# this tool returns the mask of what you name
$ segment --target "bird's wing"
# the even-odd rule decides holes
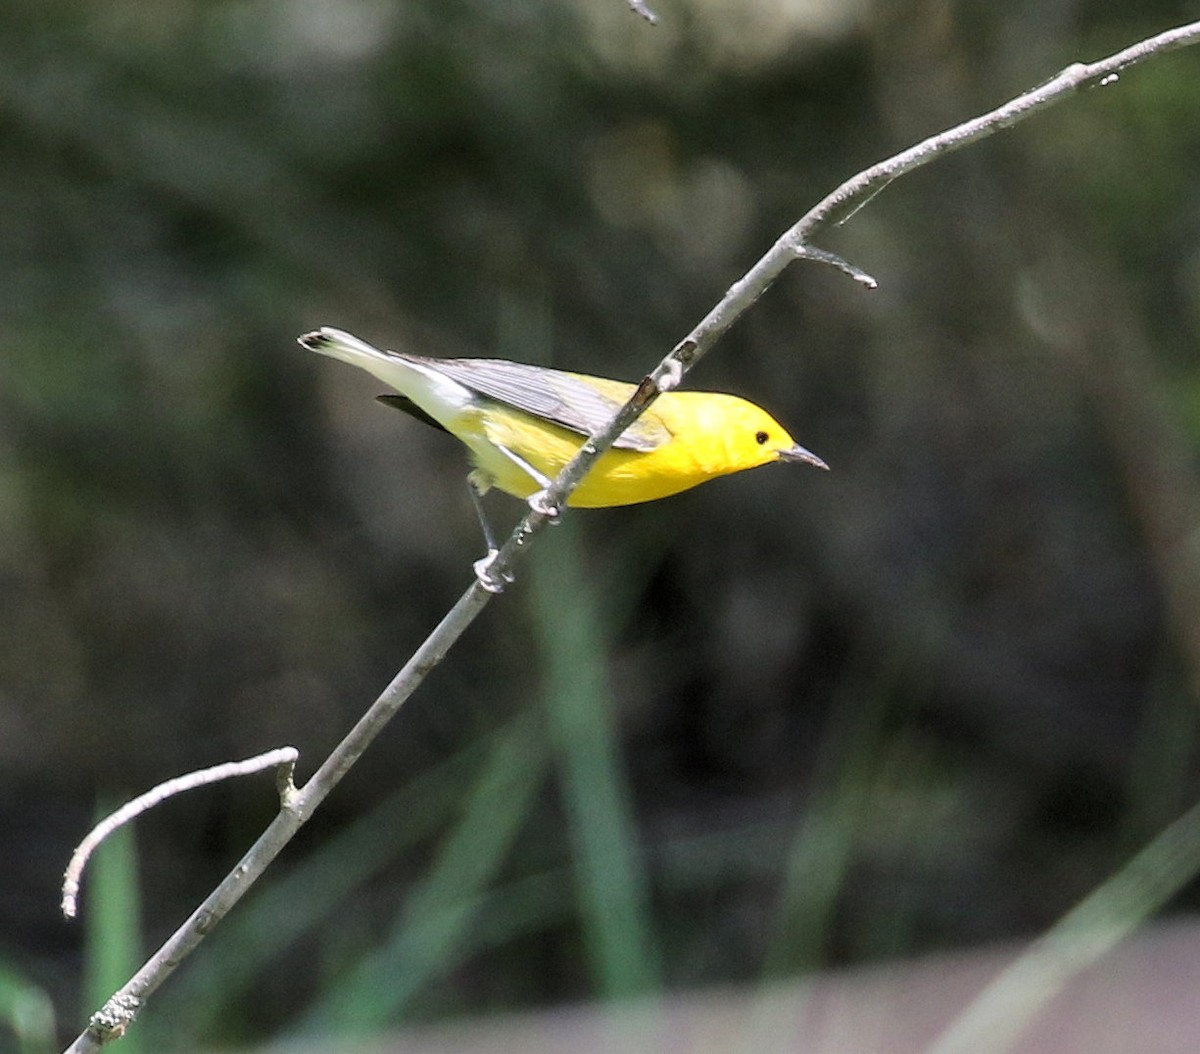
[[[634,392],[635,385],[599,378],[587,378],[567,372],[502,360],[486,359],[432,359],[414,355],[405,357],[437,370],[453,380],[482,395],[585,436],[591,435],[609,421]],[[615,448],[649,452],[671,440],[671,434],[661,422],[643,415],[613,443]]]

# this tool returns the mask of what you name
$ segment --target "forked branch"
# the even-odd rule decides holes
[[[298,753],[294,747],[282,747],[239,762],[228,762],[173,778],[136,797],[98,823],[75,850],[65,872],[61,900],[61,910],[66,918],[74,918],[77,912],[77,900],[84,870],[91,855],[107,837],[145,811],[180,793],[217,782],[256,773],[268,768],[278,767],[277,785],[283,802],[295,791],[292,778]]]

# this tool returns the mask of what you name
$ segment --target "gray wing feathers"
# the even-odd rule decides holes
[[[483,359],[433,359],[412,355],[400,355],[439,370],[453,380],[485,396],[533,415],[545,418],[579,434],[590,435],[607,423],[633,392],[634,385],[621,385],[629,391],[619,400],[595,389],[570,373],[503,360]],[[617,448],[648,452],[671,440],[671,433],[658,421],[643,416],[623,433],[613,445]]]

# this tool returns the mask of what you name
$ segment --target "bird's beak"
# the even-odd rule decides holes
[[[830,467],[819,457],[807,449],[797,444],[789,448],[783,449],[778,452],[779,460],[791,463],[806,463],[827,471]]]

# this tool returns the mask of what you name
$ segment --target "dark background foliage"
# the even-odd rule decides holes
[[[580,513],[532,550],[517,585],[493,605],[268,877],[298,884],[274,916],[268,891],[241,906],[248,927],[217,939],[165,989],[157,1028],[183,1042],[249,1039],[281,1030],[374,1024],[736,981],[1034,935],[1194,799],[1200,628],[1194,548],[1200,288],[1200,84],[1195,53],[1164,57],[889,188],[829,240],[882,283],[871,295],[826,268],[793,267],[691,377],[693,386],[730,389],[764,404],[834,471],[762,470],[644,508]],[[0,14],[0,962],[53,996],[68,1034],[83,1020],[80,930],[55,916],[60,870],[97,809],[183,771],[292,742],[308,774],[466,585],[480,544],[455,444],[373,403],[377,383],[296,348],[293,336],[322,323],[432,354],[493,354],[632,379],[651,367],[803,210],[856,170],[1042,81],[1073,59],[1098,57],[1197,13],[1193,4],[663,1],[652,29],[621,2],[103,0],[91,4],[13,0]],[[138,824],[145,951],[167,935],[247,846],[273,811],[269,788],[248,782],[178,800]],[[572,724],[546,714],[581,681],[604,700],[616,848],[587,864],[586,775],[571,762]],[[586,889],[634,910],[625,951],[596,947],[613,936]],[[428,891],[456,831],[478,873]],[[470,855],[472,808],[498,844]],[[435,919],[470,908],[468,920],[439,944]]]

